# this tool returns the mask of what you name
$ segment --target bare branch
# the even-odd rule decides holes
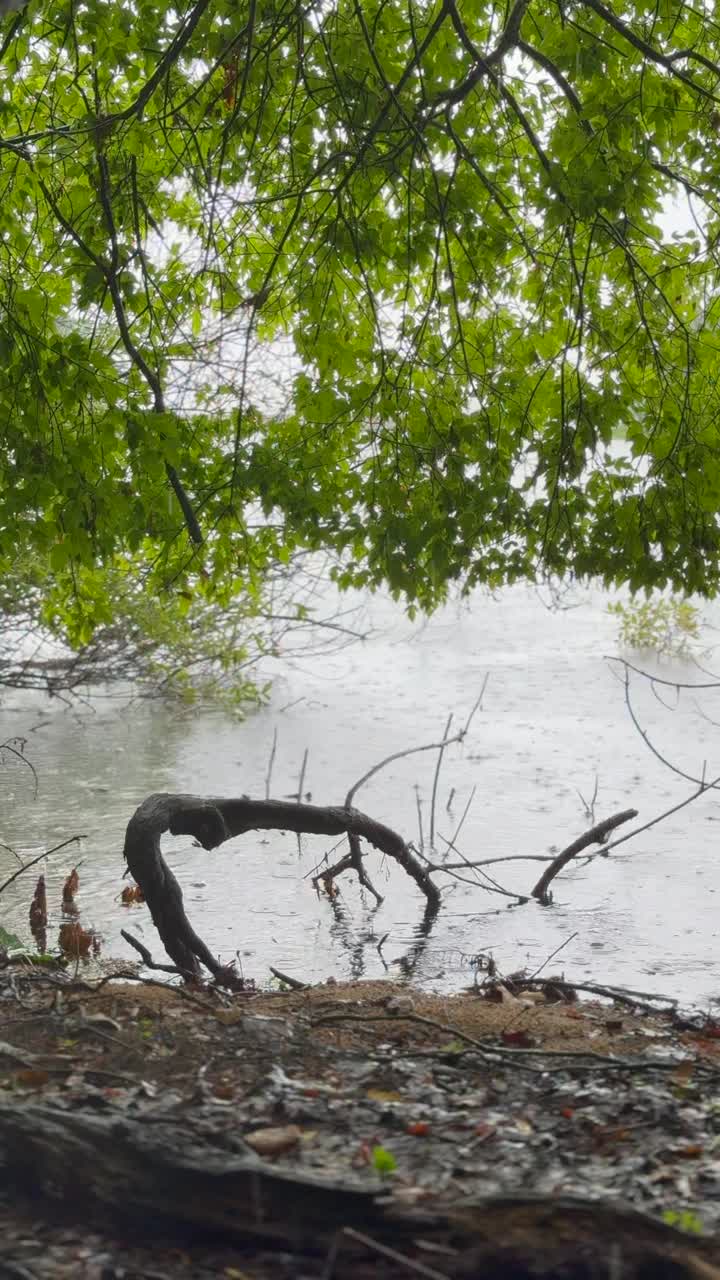
[[[80,841],[85,838],[82,834],[71,837],[50,849],[43,852],[26,863],[17,870],[4,882],[0,886],[0,894],[22,874],[36,865],[37,863],[72,844]]]
[[[547,891],[550,884],[567,863],[591,843],[604,843],[610,831],[625,822],[639,815],[636,809],[627,809],[600,822],[577,839],[556,857],[540,878],[532,890],[532,896],[545,904],[549,901]]]

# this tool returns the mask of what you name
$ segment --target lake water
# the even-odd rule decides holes
[[[371,637],[331,655],[282,657],[265,668],[274,681],[271,703],[240,724],[220,713],[99,699],[90,710],[8,693],[0,707],[0,737],[23,734],[40,783],[36,799],[29,772],[9,758],[0,770],[0,839],[26,857],[79,833],[83,843],[50,859],[46,868],[51,909],[59,903],[62,879],[79,860],[82,920],[102,933],[106,956],[134,956],[119,932],[131,928],[161,961],[166,959],[146,909],[121,907],[123,829],[136,806],[154,790],[263,797],[274,735],[278,735],[270,790],[277,798],[296,793],[304,752],[309,751],[304,786],[315,803],[341,804],[350,785],[376,762],[394,752],[440,740],[449,713],[462,725],[488,676],[485,696],[465,742],[445,752],[436,805],[437,846],[452,838],[474,787],[475,795],[456,843],[467,859],[556,852],[592,825],[584,809],[596,786],[595,821],[634,805],[642,822],[684,799],[694,789],[654,758],[629,720],[622,682],[604,656],[618,651],[617,626],[602,592],[577,590],[557,612],[529,586],[448,606],[425,624],[411,624],[392,602],[375,596],[362,606]],[[238,954],[245,974],[265,983],[269,964],[307,981],[385,973],[377,942],[393,975],[413,967],[415,979],[448,990],[473,981],[472,956],[491,952],[502,971],[540,964],[575,933],[547,971],[565,970],[568,978],[622,983],[703,1003],[720,994],[717,965],[720,811],[716,791],[709,794],[605,858],[568,869],[554,884],[555,904],[507,907],[507,900],[472,884],[438,879],[449,887],[431,936],[417,945],[423,902],[413,883],[371,851],[367,869],[386,901],[377,911],[349,873],[340,879],[341,897],[333,903],[315,894],[308,876],[332,842],[280,833],[249,833],[208,854],[185,839],[165,840],[164,850],[183,887],[189,919],[224,962]],[[675,697],[638,680],[631,684],[639,718],[660,750],[691,775],[720,776],[720,690]],[[419,843],[418,800],[427,842],[435,751],[392,762],[357,794],[355,805]],[[28,873],[3,894],[0,920],[25,938],[34,873]],[[540,863],[512,861],[487,869],[503,887],[527,894],[543,868]],[[705,677],[690,664],[663,662],[661,674],[694,681]],[[715,643],[719,606],[704,605],[708,648]],[[18,865],[11,854],[0,848],[0,880]]]

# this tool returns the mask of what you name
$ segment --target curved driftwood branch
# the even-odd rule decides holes
[[[566,864],[592,843],[604,843],[611,831],[638,815],[637,809],[627,809],[602,821],[583,834],[557,856],[546,869],[532,890],[532,896],[547,905],[549,901],[548,892],[549,885]]]
[[[179,883],[162,856],[159,837],[164,833],[192,835],[207,851],[229,839],[252,830],[273,829],[332,836],[344,834],[364,839],[399,864],[424,893],[430,911],[438,911],[441,893],[426,870],[403,839],[390,828],[351,807],[319,806],[285,801],[179,795],[160,793],[148,797],[138,808],[127,826],[124,854],[131,873],[142,890],[167,953],[185,976],[198,976],[202,964],[218,979],[232,985],[232,972],[220,965],[191,927],[184,910],[182,893]]]

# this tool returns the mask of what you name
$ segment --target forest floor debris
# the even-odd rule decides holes
[[[652,1013],[605,1001],[580,1001],[561,977],[523,991],[522,979],[443,997],[388,981],[328,984],[299,991],[229,993],[134,981],[83,982],[74,976],[9,965],[0,974],[0,1097],[50,1102],[61,1114],[83,1110],[159,1123],[171,1121],[226,1153],[253,1153],[279,1167],[373,1190],[397,1204],[442,1211],[480,1198],[531,1189],[537,1196],[613,1200],[696,1234],[720,1234],[720,1027],[710,1017],[682,1018],[674,1011]],[[4,1266],[11,1248],[18,1269],[0,1275],[63,1275],[62,1265],[49,1272],[37,1255],[42,1232],[22,1234],[28,1211],[6,1199],[0,1207]],[[108,1238],[80,1234],[86,1260],[67,1273],[91,1280],[121,1275],[122,1250]],[[203,1275],[208,1254],[154,1272],[148,1261],[125,1274]],[[256,1274],[229,1252],[215,1274]],[[45,1224],[49,1248],[62,1249],[61,1228]]]

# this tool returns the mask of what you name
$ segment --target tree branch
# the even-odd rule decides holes
[[[583,0],[584,5],[595,13],[627,42],[640,52],[649,60],[662,67],[702,96],[714,102],[720,102],[720,97],[708,90],[686,73],[678,70],[675,66],[676,58],[689,56],[687,51],[672,56],[660,52],[644,39],[636,34],[623,20],[599,0]],[[703,63],[711,68],[716,76],[720,77],[720,67],[703,58]]]
[[[223,984],[233,986],[239,981],[231,971],[218,963],[185,917],[181,887],[162,856],[159,839],[163,832],[192,836],[208,851],[229,839],[252,830],[285,830],[335,836],[344,833],[364,839],[388,856],[393,858],[420,887],[433,914],[440,906],[440,891],[405,841],[389,827],[348,806],[326,807],[275,800],[252,800],[248,798],[210,798],[162,793],[149,796],[137,810],[127,826],[124,854],[133,877],[142,890],[166,951],[185,976],[198,977],[201,963]]]
[[[546,905],[549,900],[547,890],[552,881],[568,862],[591,843],[604,843],[609,833],[621,824],[638,816],[637,809],[627,809],[597,824],[561,852],[545,870],[532,891],[532,896]]]

